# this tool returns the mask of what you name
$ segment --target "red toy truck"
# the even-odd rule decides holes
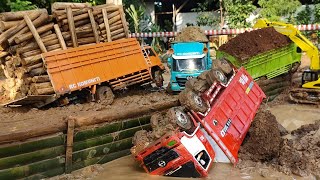
[[[254,81],[243,67],[238,70],[234,69],[228,76],[228,81],[215,81],[208,90],[201,94],[201,97],[196,95],[194,97],[195,102],[200,106],[208,106],[206,112],[196,112],[190,108],[190,113],[186,114],[180,113],[176,120],[182,122],[184,121],[193,120],[194,127],[190,133],[185,132],[175,132],[164,136],[157,141],[151,144],[135,157],[137,161],[141,163],[145,170],[152,175],[160,175],[186,177],[206,177],[213,162],[231,162],[235,165],[238,161],[238,151],[243,140],[265,95],[258,85]]]

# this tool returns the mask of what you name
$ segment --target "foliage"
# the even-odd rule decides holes
[[[258,3],[261,7],[262,8],[260,12],[261,16],[264,18],[266,18],[272,21],[280,21],[281,19],[281,17],[286,17],[289,19],[291,19],[293,15],[296,10],[301,4],[299,1],[300,0],[259,0]]]
[[[160,43],[160,38],[158,37],[153,37],[151,44],[152,48],[158,53],[162,52],[162,49]],[[151,32],[161,32],[162,30],[160,26],[155,24],[152,24],[151,29],[150,28]]]
[[[312,13],[309,5],[306,5],[306,8],[298,13],[296,17],[295,16],[296,23],[301,24],[308,24],[312,23],[311,19]]]
[[[135,33],[140,32],[140,23],[143,17],[144,17],[145,9],[141,6],[140,5],[138,9],[137,10],[133,4],[131,4],[129,8],[126,9],[126,11],[128,14],[132,23],[133,23],[134,27],[134,31]]]
[[[250,15],[256,8],[257,7],[252,4],[252,1],[248,0],[225,0],[223,4],[227,18],[229,27],[232,28],[238,28],[249,27],[250,25],[246,20]]]
[[[197,20],[197,22],[196,22],[198,26],[214,26],[218,24],[219,22],[218,18],[215,17],[213,12],[208,11],[209,3],[209,1],[207,1],[203,3],[197,3],[197,7],[191,10],[198,13]]]
[[[10,7],[11,11],[16,11],[29,10],[36,9],[37,7],[37,6],[32,4],[32,2],[23,0],[16,0],[14,1],[9,1],[8,4]]]

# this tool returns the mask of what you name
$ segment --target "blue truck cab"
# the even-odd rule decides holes
[[[171,86],[167,88],[171,88],[171,91],[177,92],[182,90],[185,88],[185,84],[190,78],[194,78],[198,76],[203,72],[211,68],[212,62],[210,58],[209,49],[208,51],[209,44],[206,42],[176,42],[171,44],[173,45],[169,51],[171,55],[168,59],[168,65],[170,69],[170,74],[171,74],[169,86]]]

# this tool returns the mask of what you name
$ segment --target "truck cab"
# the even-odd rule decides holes
[[[185,84],[189,79],[194,78],[198,76],[203,72],[211,68],[212,62],[210,58],[209,50],[207,48],[209,44],[205,42],[177,42],[172,44],[172,48],[168,52],[172,54],[168,59],[168,65],[170,69],[171,76],[169,86],[168,84],[170,90],[175,92],[183,90],[185,88]]]

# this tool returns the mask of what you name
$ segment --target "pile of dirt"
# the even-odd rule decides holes
[[[243,144],[240,149],[239,153],[239,157],[243,160],[262,161],[262,162],[271,160],[272,159],[278,157],[280,148],[281,138],[280,131],[278,128],[278,123],[274,115],[269,111],[260,109],[257,113],[248,132]]]
[[[272,27],[268,27],[270,28],[264,28],[256,30],[249,32],[245,32],[241,34],[232,39],[227,43],[221,46],[220,45],[219,51],[222,51],[227,53],[237,58],[240,63],[244,63],[250,58],[261,53],[286,46],[286,45],[290,44],[291,40],[286,36],[279,33]]]
[[[175,42],[188,42],[193,41],[204,42],[208,42],[208,39],[205,34],[203,30],[200,29],[200,27],[192,26],[190,26],[185,28],[180,32],[179,32],[175,39]]]
[[[320,120],[312,124],[302,126],[298,129],[291,132],[292,137],[281,138],[276,119],[269,111],[264,110],[260,110],[257,114],[251,126],[244,142],[240,149],[239,153],[240,163],[236,166],[241,169],[245,169],[251,167],[255,164],[259,165],[264,164],[264,166],[272,167],[288,175],[293,174],[301,176],[308,176],[312,174],[320,178]]]

